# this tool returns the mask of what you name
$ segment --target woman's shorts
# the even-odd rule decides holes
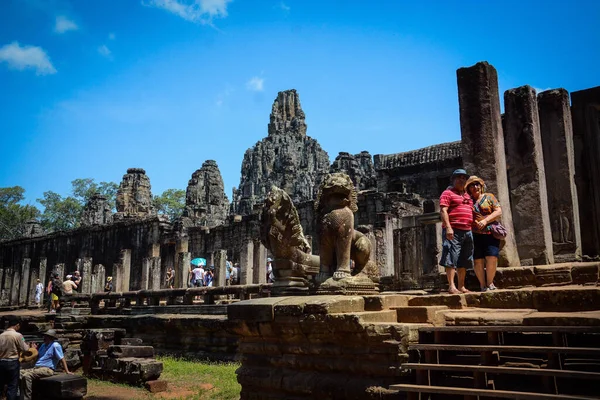
[[[500,244],[500,240],[495,238],[490,234],[479,234],[473,233],[474,241],[474,252],[473,259],[482,259],[486,257],[491,256],[498,257]]]
[[[54,301],[58,301],[59,299],[59,298],[56,294],[52,293],[51,296],[51,300]]]

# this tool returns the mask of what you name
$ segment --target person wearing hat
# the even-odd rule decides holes
[[[20,322],[17,318],[11,317],[8,322],[8,327],[0,336],[0,396],[5,384],[7,385],[7,400],[16,400],[20,369],[19,356],[23,353],[29,350],[29,346],[23,337],[18,331],[20,328]]]
[[[476,176],[471,176],[467,181],[465,185],[467,191],[473,200],[473,223],[472,227],[474,242],[474,270],[480,284],[480,291],[495,290],[494,279],[496,271],[500,246],[500,240],[494,237],[490,229],[490,224],[497,220],[503,214],[499,202],[493,194],[485,192],[485,184],[484,180]]]
[[[68,374],[73,374],[69,370],[64,356],[62,347],[57,341],[57,335],[55,329],[51,329],[43,333],[43,343],[39,348],[32,342],[32,347],[38,349],[38,359],[33,368],[25,369],[21,370],[20,374],[21,380],[21,398],[25,400],[30,400],[32,397],[32,384],[33,380],[53,375],[58,364],[61,363],[64,372]]]
[[[109,293],[113,291],[113,285],[112,281],[113,279],[110,275],[108,278],[107,276],[106,282],[104,287],[104,291],[105,293]]]
[[[82,290],[82,277],[79,271],[77,270],[75,271],[74,272],[72,278],[74,283],[78,286],[75,288],[77,292],[81,292]]]
[[[458,169],[453,172],[451,179],[452,184],[441,194],[439,203],[443,229],[442,238],[443,244],[440,265],[445,267],[449,287],[448,292],[452,294],[465,293],[469,292],[464,286],[467,268],[473,267],[473,238],[472,231],[473,215],[472,211],[473,201],[464,188],[469,177],[465,169]],[[455,275],[458,275],[458,288],[454,281]]]

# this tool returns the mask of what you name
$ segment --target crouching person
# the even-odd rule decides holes
[[[57,338],[55,329],[50,329],[43,334],[44,343],[38,348],[38,359],[33,368],[20,370],[21,384],[21,399],[27,400],[31,400],[32,396],[32,386],[33,380],[54,375],[54,371],[60,362],[66,374],[73,374],[68,369],[61,345],[56,340]],[[35,344],[31,345],[36,348]]]

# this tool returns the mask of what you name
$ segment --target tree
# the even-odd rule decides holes
[[[28,220],[38,218],[41,212],[35,206],[29,205],[25,205],[19,204],[25,200],[25,189],[19,186],[0,188],[0,239],[13,239],[23,236],[24,232],[25,224]]]
[[[95,193],[100,193],[106,197],[112,209],[115,210],[115,202],[118,185],[113,182],[103,182],[97,183],[91,178],[80,178],[72,181],[72,195],[65,198],[58,194],[52,191],[44,192],[42,199],[38,199],[38,202],[44,206],[44,211],[41,216],[41,222],[43,227],[50,231],[73,229],[79,227],[82,212],[85,205]]]
[[[156,194],[153,198],[153,204],[159,214],[164,214],[168,216],[171,222],[173,222],[182,215],[185,204],[186,191],[179,189],[166,189],[160,196]]]

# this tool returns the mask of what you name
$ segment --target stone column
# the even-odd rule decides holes
[[[100,293],[104,291],[104,285],[106,280],[105,273],[105,268],[102,264],[98,264],[93,267],[92,281],[91,286],[91,293]]]
[[[54,272],[58,273],[59,279],[62,281],[66,280],[65,279],[65,264],[63,263],[58,263],[60,264],[56,264],[53,272]]]
[[[600,86],[571,93],[575,162],[575,179],[578,197],[580,221],[582,248],[582,254],[590,256],[600,255],[600,126]]]
[[[82,283],[81,281],[82,286],[81,293],[91,293],[92,272],[93,260],[91,257],[84,257],[83,259],[81,272],[82,276]]]
[[[140,289],[143,290],[148,290],[150,287],[150,266],[152,258],[145,257],[142,261],[142,267],[140,285]]]
[[[443,267],[439,266],[439,261],[441,256],[442,246],[442,224],[438,222],[429,224],[423,226],[423,266],[422,268],[423,274],[432,274],[445,271]],[[424,213],[428,213],[439,212],[439,200],[428,200],[423,203]]]
[[[267,283],[266,275],[267,267],[266,269],[267,257],[267,250],[265,246],[258,240],[254,240],[254,245],[253,254],[254,258],[253,265],[253,275],[252,282],[256,284],[261,283]]]
[[[505,120],[506,130],[504,131],[508,172],[509,186],[515,236],[521,263],[525,265],[541,265],[550,264],[554,262],[550,221],[548,209],[546,183],[536,91],[528,85],[505,91]]]
[[[19,293],[21,277],[21,269],[19,268],[15,268],[13,272],[11,288],[10,297],[10,305],[18,305],[19,299]]]
[[[213,285],[222,287],[225,286],[226,274],[226,268],[227,254],[226,250],[218,250],[215,254],[215,272],[214,281]]]
[[[543,92],[538,95],[538,105],[547,189],[548,193],[548,206],[552,231],[553,251],[555,259],[566,256],[571,258],[563,261],[572,261],[573,258],[581,258],[581,237],[579,215],[579,208],[575,183],[575,174],[573,140],[573,130],[571,116],[569,94],[565,89],[557,89]]]
[[[161,257],[151,257],[150,260],[150,268],[149,270],[150,274],[149,289],[154,290],[159,290],[161,287],[162,278],[161,269]]]
[[[0,305],[4,306],[8,306],[10,304],[10,300],[11,288],[12,284],[13,270],[9,268],[4,268],[4,283],[2,284],[2,288],[0,292]]]
[[[395,275],[394,266],[394,230],[396,223],[394,223],[392,215],[381,213],[376,216],[377,218],[376,225],[374,229],[374,233],[376,246],[372,249],[376,256],[376,263],[381,277],[390,276]]]
[[[44,290],[42,294],[42,302],[45,295],[45,289],[47,285],[47,279],[48,281],[47,274],[47,258],[43,257],[41,259],[40,257],[39,274],[39,278],[41,282],[44,286]]]
[[[21,280],[19,296],[19,305],[27,305],[30,297],[33,297],[30,293],[29,286],[29,281],[31,262],[31,258],[23,258],[21,266]]]
[[[252,283],[253,273],[254,254],[253,256],[254,245],[253,240],[247,240],[242,246],[240,250],[240,284],[244,285]]]
[[[124,292],[129,291],[130,279],[131,257],[131,249],[123,249],[120,253],[120,262],[113,265],[113,269],[114,279],[116,281],[114,285],[115,291],[120,292]]]
[[[480,62],[471,67],[458,69],[457,74],[463,163],[469,173],[478,175],[485,180],[488,190],[496,195],[501,204],[503,212],[502,221],[509,232],[500,255],[499,265],[515,267],[520,265],[514,234],[513,224],[507,178],[504,139],[501,120],[497,73],[494,67],[486,62]]]
[[[177,265],[178,269],[175,272],[175,283],[174,288],[187,288],[188,281],[189,275],[189,269],[191,261],[191,252],[179,252],[177,259]]]
[[[4,280],[5,277],[8,277],[8,274],[4,272],[7,271],[5,272],[9,271],[3,267],[5,266],[0,266],[0,306],[3,306],[7,305],[4,300],[4,294],[6,290],[5,286],[6,284]]]

